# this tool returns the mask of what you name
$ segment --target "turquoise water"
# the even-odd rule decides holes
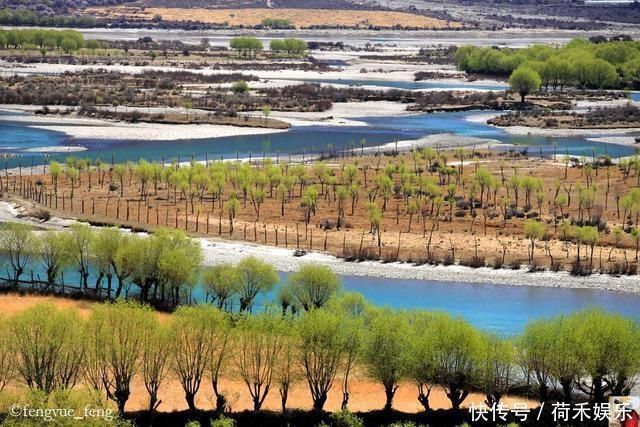
[[[59,133],[31,128],[27,126],[3,121],[0,114],[0,152],[19,156],[3,160],[8,167],[43,163],[49,160],[41,154],[24,151],[31,148],[46,146],[67,146],[80,145],[88,149],[73,155],[119,161],[144,159],[169,161],[173,159],[187,160],[193,157],[198,160],[255,156],[279,154],[283,157],[292,154],[326,151],[329,144],[337,148],[360,147],[360,141],[364,139],[369,147],[400,140],[412,140],[429,135],[443,133],[453,133],[457,135],[494,139],[506,144],[512,144],[528,148],[530,154],[537,155],[541,149],[543,154],[550,155],[556,150],[560,155],[566,150],[573,155],[591,155],[594,148],[597,154],[607,153],[613,157],[633,155],[637,148],[589,141],[581,137],[559,138],[511,135],[498,128],[466,119],[478,112],[458,112],[379,117],[358,119],[370,124],[362,127],[328,126],[315,126],[295,127],[285,132],[268,135],[255,135],[202,139],[189,139],[173,141],[129,141],[70,139]],[[64,160],[70,153],[52,154],[50,158]]]
[[[635,91],[630,93],[631,99],[636,102],[640,102],[640,93],[639,91]]]
[[[342,276],[343,290],[362,293],[370,303],[380,306],[387,306],[399,309],[424,309],[444,311],[464,318],[481,329],[504,335],[514,335],[522,331],[526,323],[534,319],[559,315],[590,307],[599,307],[607,311],[622,314],[640,321],[640,294],[628,294],[606,291],[540,287],[496,285],[483,283],[465,283],[377,278],[357,276]],[[266,295],[259,295],[255,302],[254,310],[259,312],[276,300],[277,290]],[[78,272],[68,269],[64,273],[65,283],[76,285],[79,281]],[[35,269],[34,276],[45,277],[37,266],[27,267],[27,272],[22,278],[27,280],[30,276],[30,267]],[[203,301],[205,294],[199,286],[194,292],[194,298]],[[279,273],[282,283],[286,282],[289,273]],[[89,278],[89,287],[95,286],[95,279],[93,275]],[[7,273],[4,266],[0,275],[4,277]],[[233,305],[237,311],[238,305],[237,300]],[[132,285],[132,293],[137,288]],[[102,286],[106,288],[106,279]],[[114,278],[114,290],[116,285]]]

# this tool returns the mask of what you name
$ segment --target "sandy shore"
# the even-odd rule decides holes
[[[178,125],[143,123],[127,123],[76,117],[42,116],[19,114],[7,114],[1,116],[0,120],[21,123],[40,129],[61,132],[73,138],[84,139],[133,140],[143,140],[166,141],[185,139],[197,139],[262,134],[270,134],[284,131],[285,130],[202,124],[192,124]],[[9,113],[16,112],[16,108],[12,106],[2,108]],[[29,111],[20,107],[21,111]]]
[[[544,272],[530,273],[525,266],[518,270],[483,268],[473,268],[456,265],[448,266],[415,265],[406,263],[383,263],[375,261],[369,261],[354,263],[321,252],[310,252],[301,257],[293,257],[293,249],[259,245],[244,242],[230,241],[213,238],[198,238],[204,253],[204,265],[212,265],[223,262],[236,263],[248,256],[252,256],[269,261],[278,271],[289,272],[298,270],[305,263],[318,263],[332,268],[337,274],[366,277],[375,277],[392,279],[504,285],[519,286],[536,286],[614,291],[634,293],[640,292],[637,276],[625,276],[613,278],[612,276],[595,274],[587,277],[575,277],[566,272]],[[17,221],[24,222],[47,228],[60,229],[68,226],[73,223],[72,219],[53,218],[45,223],[17,217],[23,209],[14,204],[2,201],[0,205],[0,222]]]
[[[633,133],[640,132],[640,127],[634,128],[622,128],[600,129],[549,129],[536,127],[516,126],[512,126],[508,127],[500,127],[506,132],[513,135],[528,135],[550,137],[592,136],[611,135],[623,135]],[[601,141],[605,143],[609,141]]]

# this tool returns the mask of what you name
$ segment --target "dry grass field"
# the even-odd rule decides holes
[[[315,9],[310,10],[300,9],[217,9],[193,8],[143,8],[120,6],[116,7],[102,7],[90,8],[85,11],[98,17],[116,19],[121,17],[131,20],[149,21],[158,15],[165,21],[196,21],[211,24],[216,24],[234,26],[259,26],[264,19],[288,19],[296,28],[307,28],[317,26],[344,27],[358,27],[367,28],[371,26],[388,28],[396,26],[434,29],[453,28],[461,27],[460,23],[447,21],[420,15],[401,12],[385,11],[341,10]]]

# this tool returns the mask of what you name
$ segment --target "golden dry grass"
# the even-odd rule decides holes
[[[232,26],[259,26],[264,19],[287,19],[298,28],[306,28],[314,26],[330,26],[359,27],[366,28],[370,26],[385,27],[393,27],[397,25],[408,27],[436,29],[461,27],[460,23],[447,21],[420,15],[402,12],[384,11],[341,10],[315,9],[311,10],[301,9],[222,9],[186,8],[140,8],[121,6],[117,7],[104,7],[88,8],[87,12],[106,18],[115,18],[124,17],[128,19],[145,20],[152,20],[157,14],[167,21],[197,21],[212,24],[226,24]]]

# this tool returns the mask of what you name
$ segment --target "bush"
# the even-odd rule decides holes
[[[364,427],[364,423],[362,419],[357,416],[346,409],[333,413],[330,418],[330,423],[332,427]]]
[[[213,420],[211,422],[211,427],[235,427],[236,423],[234,419],[228,418],[223,415],[218,418],[219,419]]]

